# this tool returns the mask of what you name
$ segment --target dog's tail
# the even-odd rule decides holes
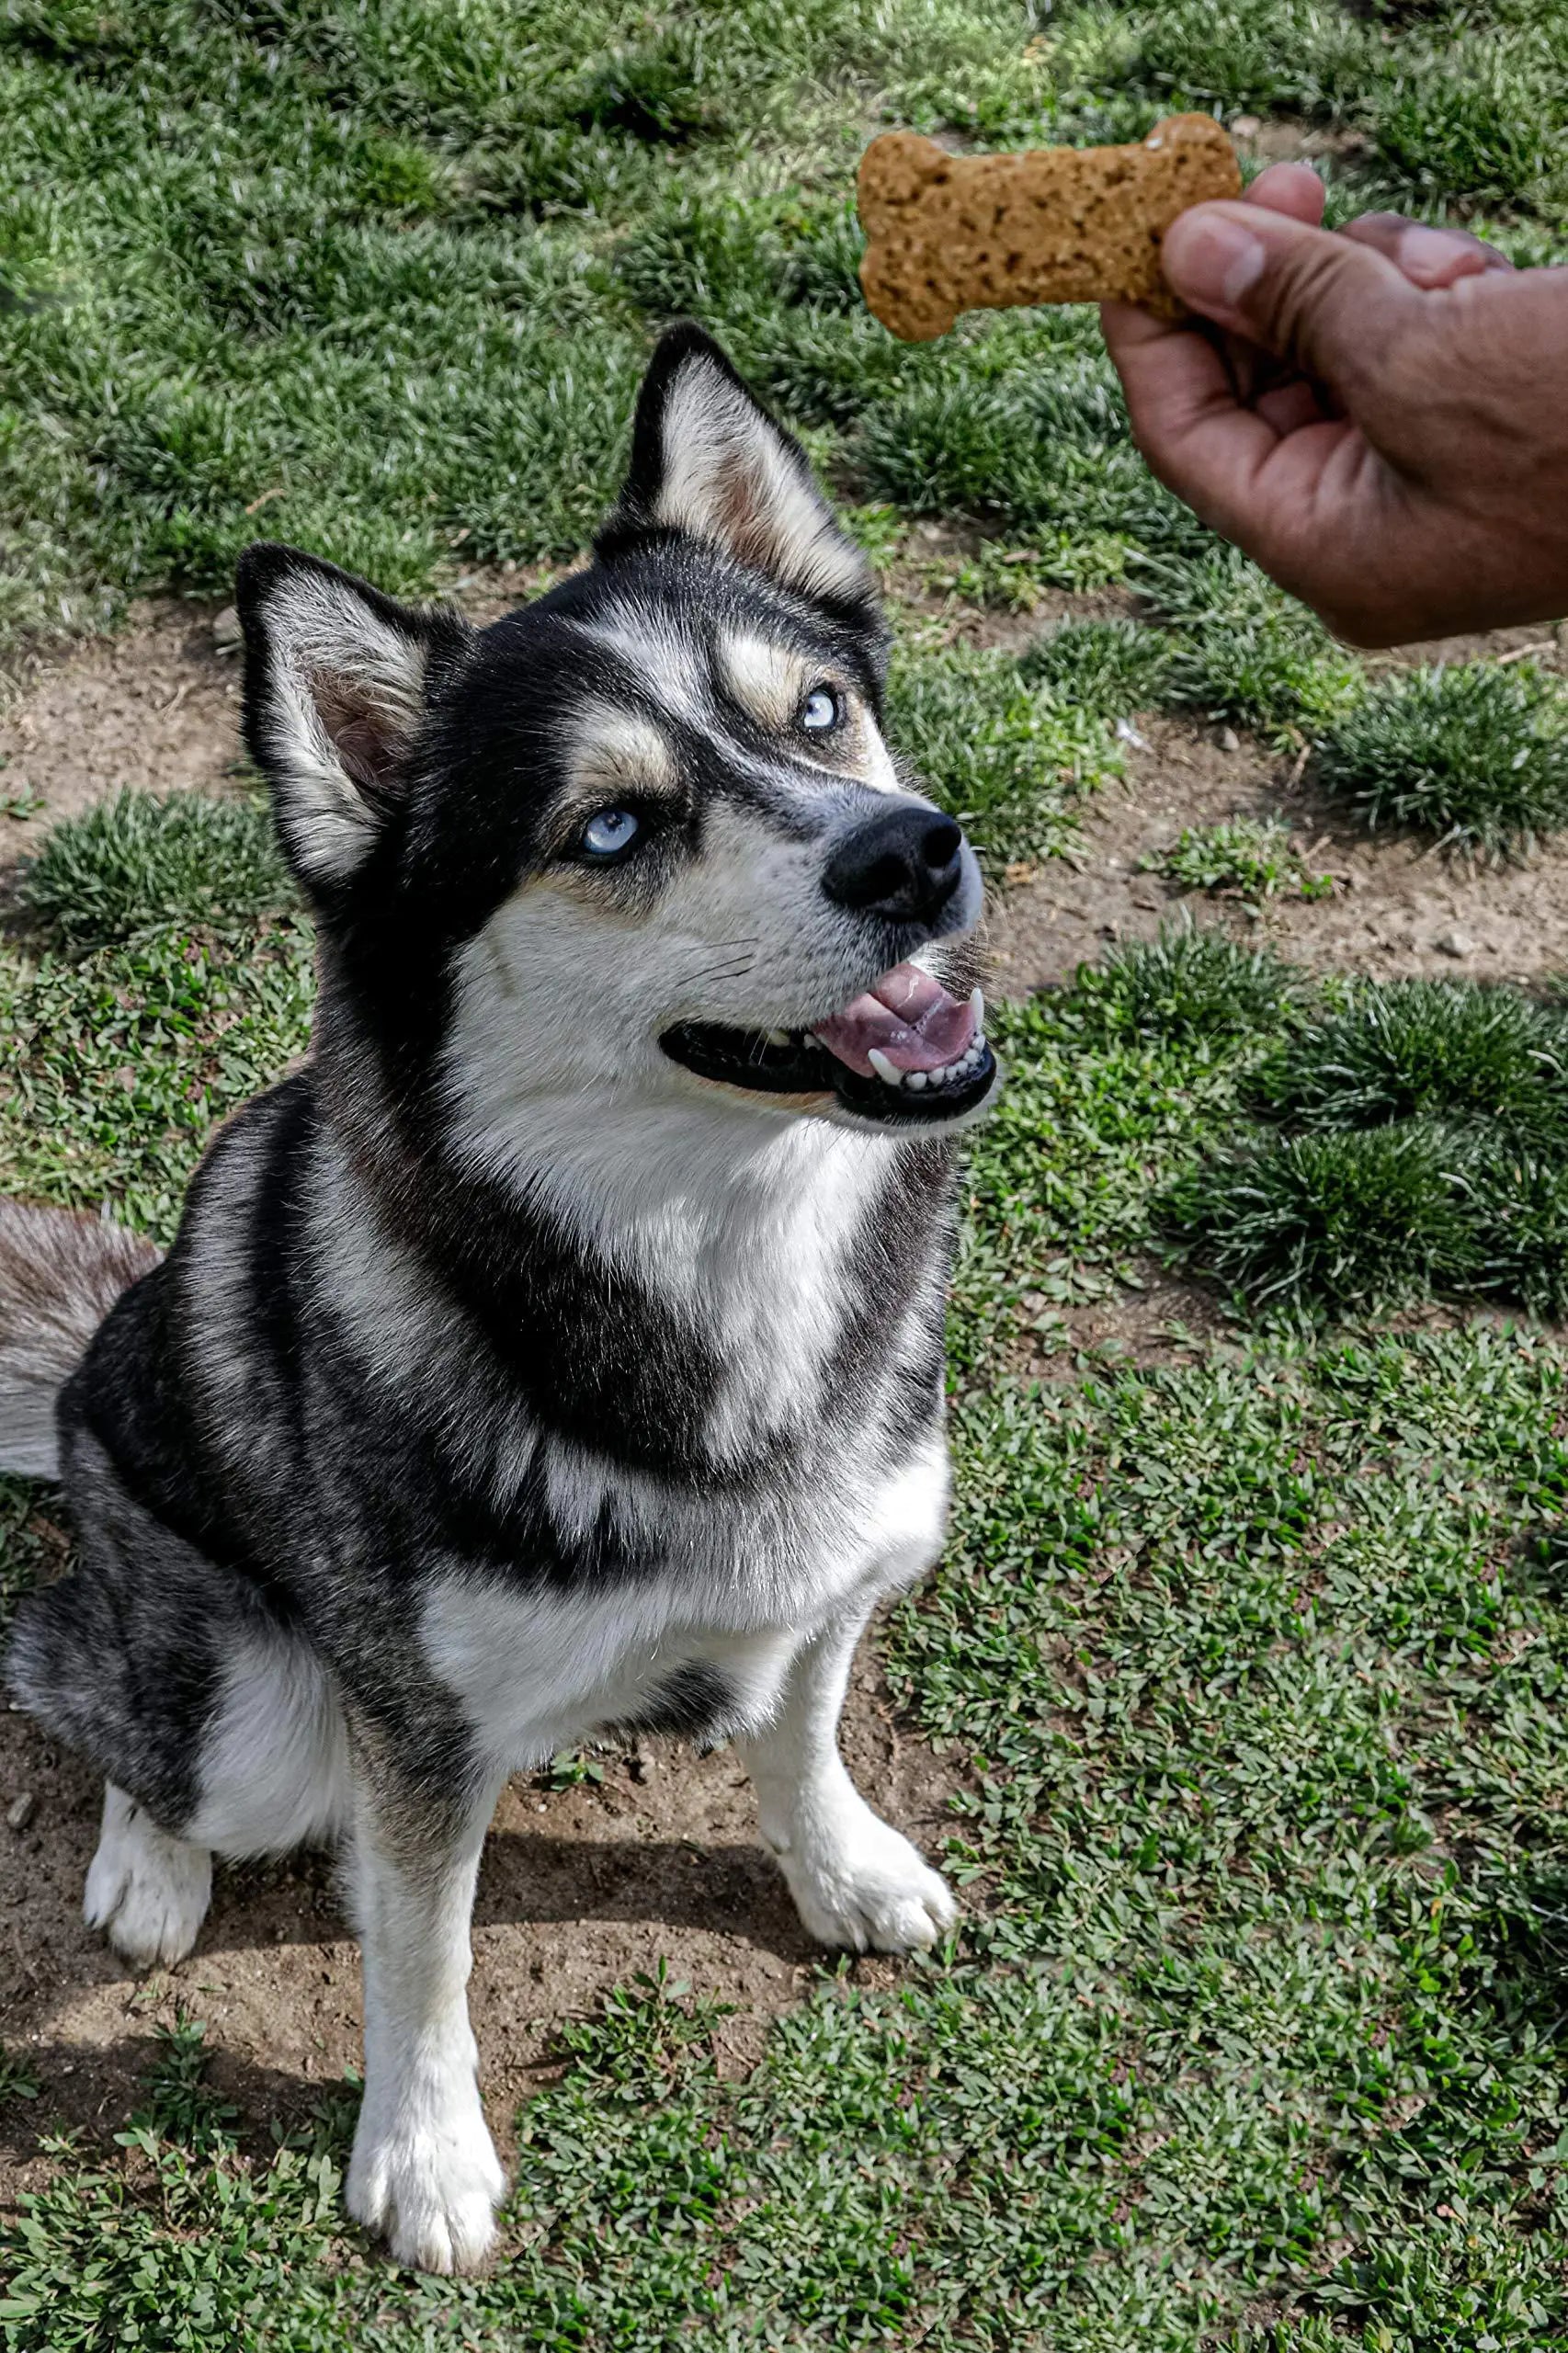
[[[157,1263],[161,1254],[151,1243],[104,1219],[65,1211],[0,1200],[0,1471],[51,1478],[59,1474],[54,1406],[60,1392],[80,1362],[99,1323],[125,1290]]]

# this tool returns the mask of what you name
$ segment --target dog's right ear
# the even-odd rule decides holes
[[[329,896],[350,881],[362,866],[408,788],[416,745],[432,693],[459,662],[472,632],[451,610],[407,608],[332,564],[279,543],[257,542],[244,551],[238,564],[236,600],[245,639],[244,733],[253,757],[269,781],[283,849],[303,887],[312,895]]]

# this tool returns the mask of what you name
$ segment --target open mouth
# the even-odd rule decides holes
[[[756,1092],[783,1095],[830,1094],[858,1116],[882,1123],[927,1126],[960,1117],[985,1099],[998,1069],[983,1032],[983,996],[978,988],[967,1001],[956,998],[926,972],[908,962],[896,966],[840,1011],[805,1029],[754,1031],[705,1023],[682,1023],[660,1038],[665,1053],[700,1077]]]

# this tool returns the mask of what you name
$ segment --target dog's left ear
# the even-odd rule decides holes
[[[876,587],[866,560],[840,529],[800,446],[762,407],[711,338],[692,324],[672,329],[659,343],[641,392],[634,422],[630,472],[619,503],[597,544],[605,558],[645,530],[666,529],[688,533],[810,598],[857,610],[876,605]]]
[[[237,604],[245,637],[244,727],[248,747],[271,786],[278,829],[286,854],[306,892],[322,899],[348,883],[369,856],[409,787],[413,755],[433,690],[457,664],[472,633],[450,609],[406,608],[330,563],[279,543],[257,542],[244,551],[237,571]]]

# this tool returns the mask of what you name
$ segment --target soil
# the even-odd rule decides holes
[[[1548,845],[1516,862],[1475,867],[1402,840],[1369,841],[1343,824],[1289,759],[1247,738],[1226,750],[1211,728],[1143,714],[1123,782],[1086,803],[1074,858],[1009,874],[991,931],[996,985],[1016,995],[1069,977],[1077,962],[1185,915],[1262,940],[1312,969],[1446,973],[1535,983],[1568,968],[1568,849]],[[14,1711],[0,1714],[0,1813],[30,1793],[26,1824],[0,1827],[0,2040],[39,2075],[40,2097],[0,2109],[0,2205],[44,2177],[35,2135],[63,2123],[107,2136],[133,2107],[155,2029],[183,2007],[207,2023],[214,2082],[238,2109],[241,2131],[265,2149],[270,2119],[301,2115],[359,2058],[358,1973],[329,1863],[321,1856],[222,1870],[199,1949],[179,1968],[134,1978],[81,1923],[81,1882],[96,1840],[98,1792],[88,1774]],[[472,2005],[491,2116],[499,2132],[550,2065],[559,2021],[589,2013],[609,1986],[656,1965],[734,2006],[716,2041],[721,2066],[743,2074],[758,2055],[767,2018],[799,2000],[822,1965],[756,1836],[752,1801],[735,1756],[655,1747],[636,1759],[605,1757],[603,1781],[558,1790],[519,1779],[505,1794],[481,1871]],[[239,770],[237,655],[218,649],[228,627],[214,608],[166,601],[140,606],[119,636],[85,641],[38,666],[0,720],[0,794],[37,793],[45,807],[28,823],[0,821],[0,892],[46,824],[122,787],[231,790]],[[1335,875],[1331,898],[1245,904],[1176,892],[1146,869],[1188,826],[1277,811],[1290,821],[1314,870]],[[1202,1289],[1150,1267],[1145,1285],[1071,1309],[1030,1370],[1068,1379],[1087,1361],[1167,1361],[1223,1336],[1220,1303]],[[874,1637],[865,1644],[846,1717],[845,1750],[863,1788],[928,1851],[937,1847],[963,1764],[900,1732],[879,1677]],[[1033,614],[954,617],[963,633],[993,642],[1021,642],[1059,614],[1128,610],[1124,595],[1048,599]],[[474,619],[490,619],[536,582],[487,572],[455,584]],[[874,1957],[851,1964],[860,1983],[893,1984],[899,1964]],[[903,592],[940,608],[913,571]],[[1512,632],[1484,648],[1511,651],[1531,633]],[[925,561],[960,551],[933,536]]]

